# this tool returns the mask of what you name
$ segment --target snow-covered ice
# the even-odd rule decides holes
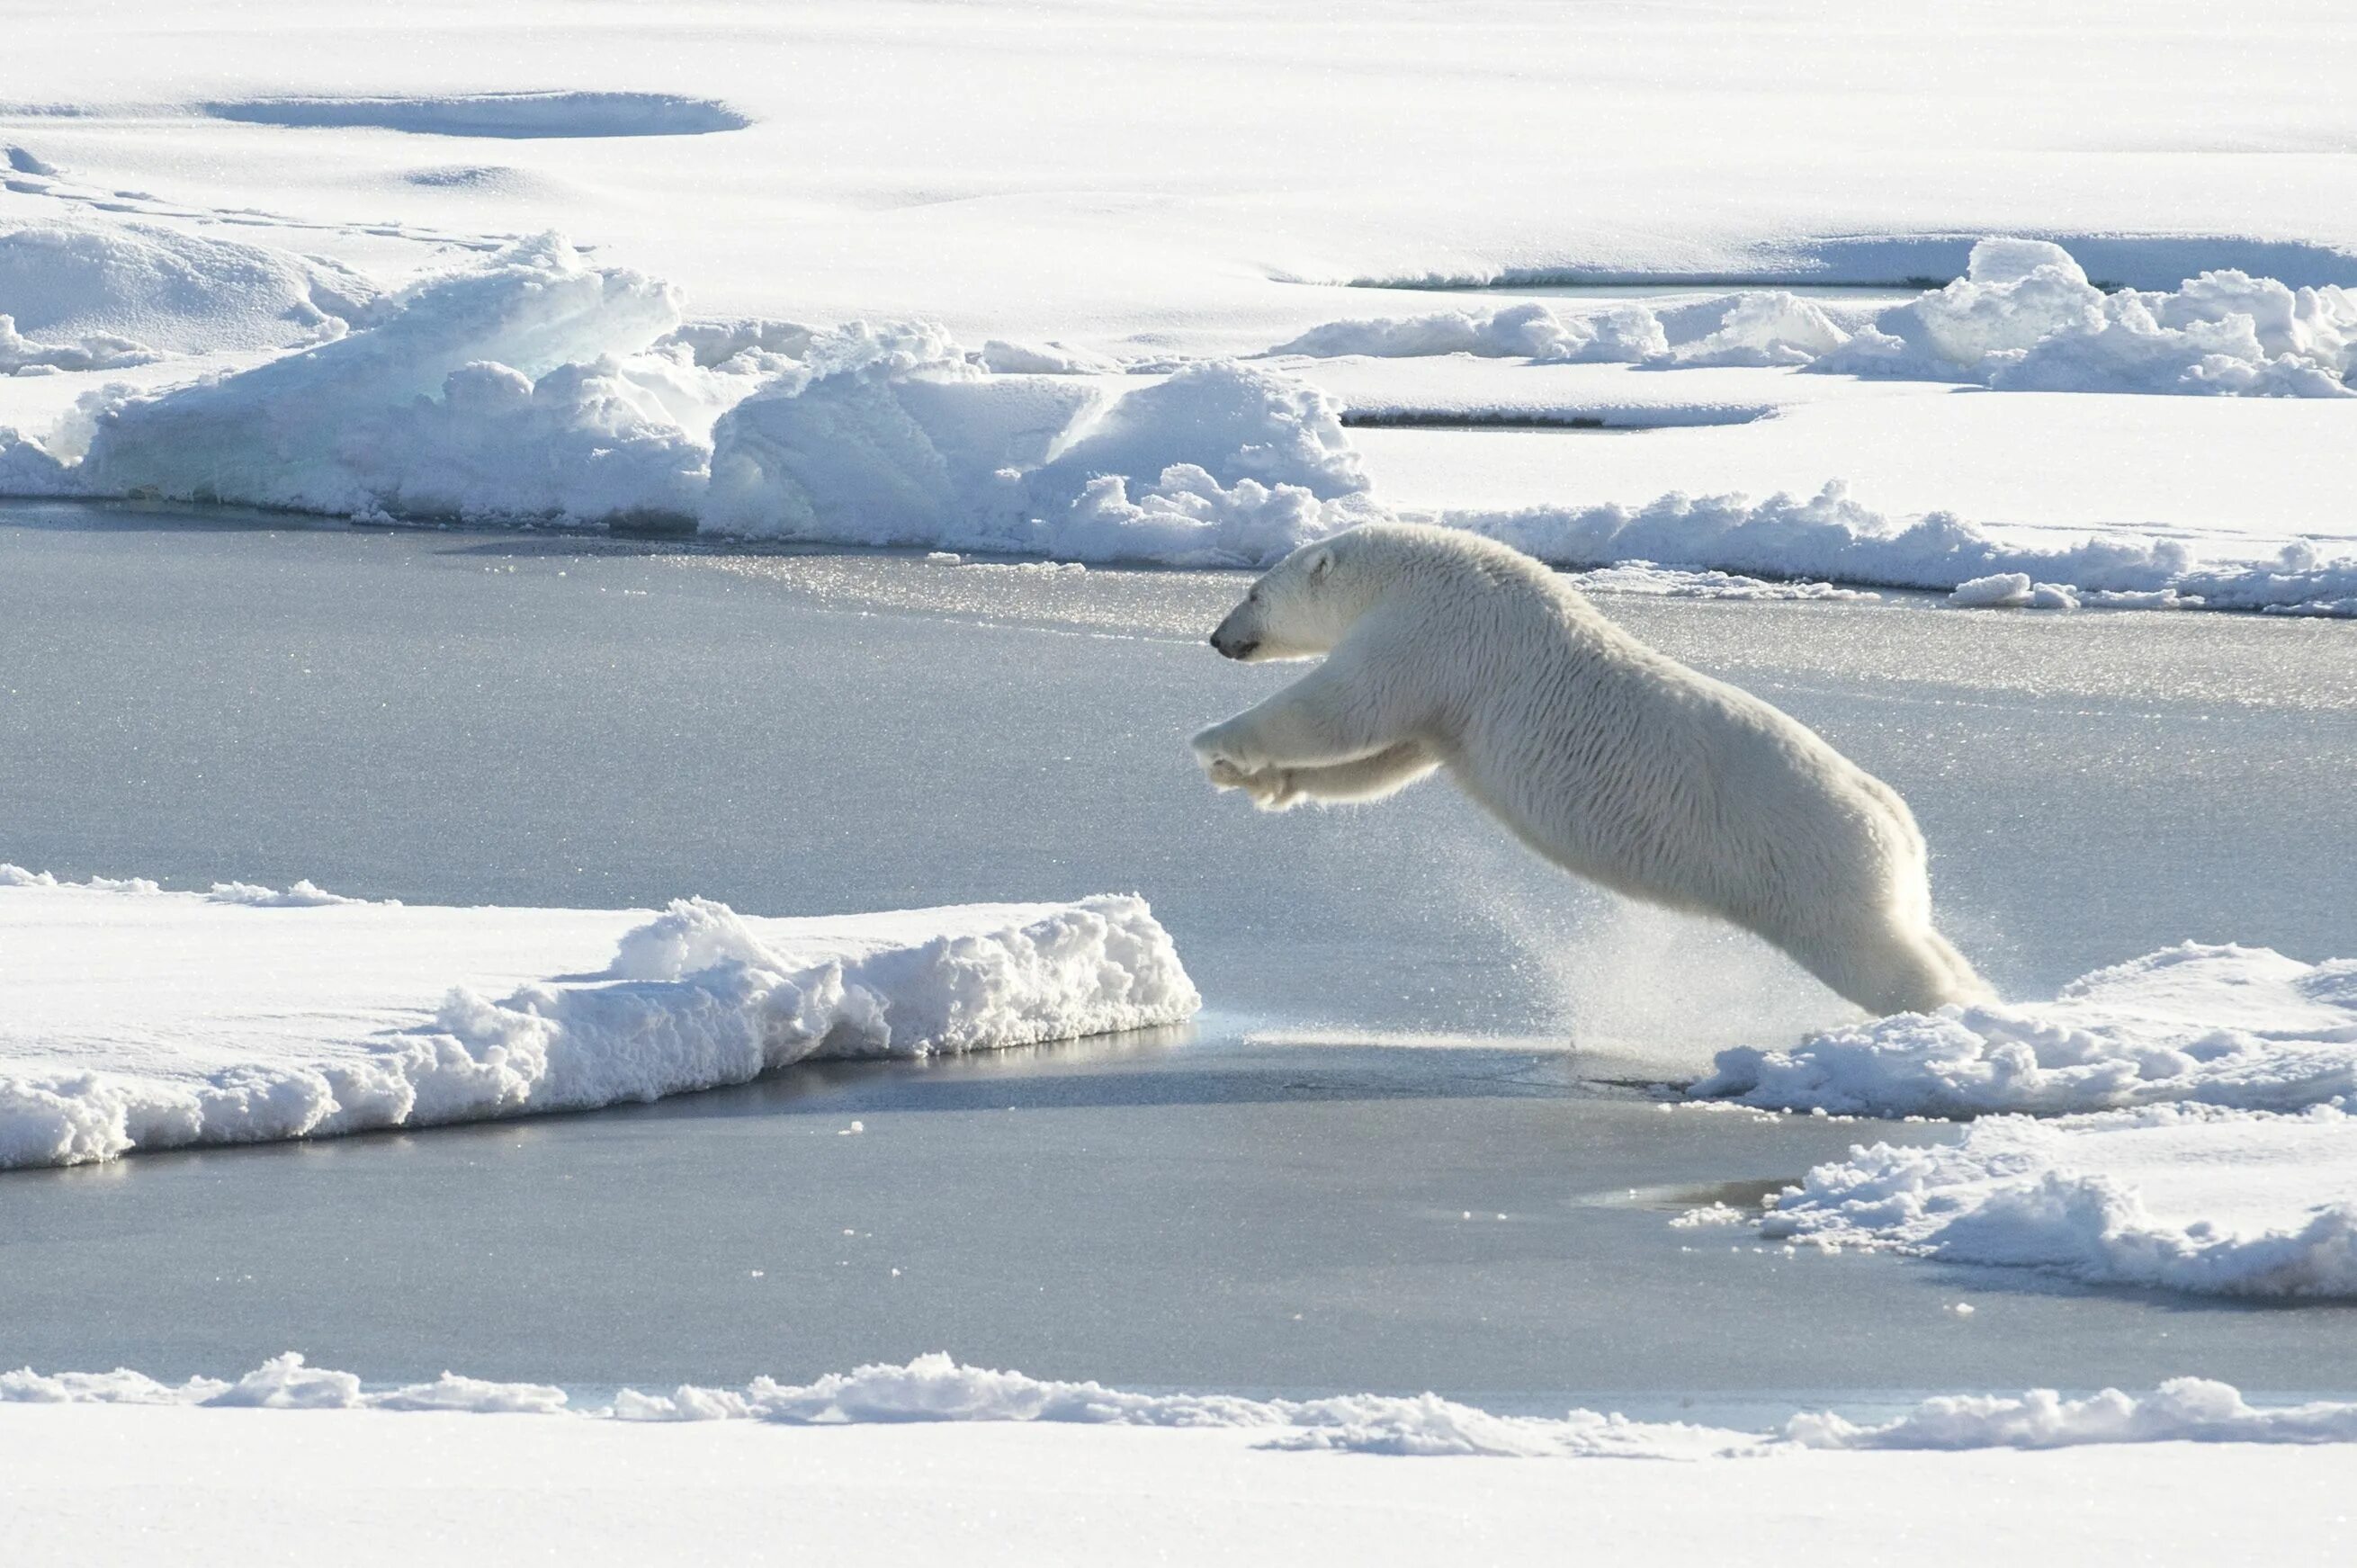
[[[0,867],[0,983],[10,1002],[0,1026],[0,1167],[82,1163],[186,1144],[264,1141],[602,1106],[733,1083],[810,1057],[907,1056],[986,1049],[1178,1022],[1200,1004],[1168,938],[1138,898],[1111,896],[1067,905],[991,905],[829,918],[754,919],[704,899],[679,899],[664,912],[433,908],[345,900],[302,883],[284,893],[231,882],[205,894],[165,892],[142,880],[76,885]]]

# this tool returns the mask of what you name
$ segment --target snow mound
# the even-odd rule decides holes
[[[1713,1073],[1692,1087],[1695,1097],[1732,1099],[1756,1107],[1885,1116],[1962,1116],[2007,1112],[2054,1114],[2184,1101],[2273,1112],[2301,1110],[2357,1096],[2357,960],[2309,965],[2268,950],[2188,943],[2075,979],[2050,1003],[1952,1005],[1932,1015],[1906,1014],[1825,1031],[1785,1050],[1738,1047],[1718,1054]]]
[[[201,112],[217,119],[293,127],[371,127],[421,134],[517,139],[702,134],[744,128],[753,123],[748,116],[716,101],[656,92],[577,91],[406,97],[294,96],[206,102]]]
[[[2357,1441],[2357,1404],[2327,1401],[2292,1407],[2253,1408],[2232,1385],[2201,1378],[2179,1378],[2164,1382],[2154,1392],[2138,1398],[2110,1388],[2085,1399],[2065,1399],[2052,1390],[2033,1391],[2021,1396],[1950,1396],[1926,1400],[1913,1412],[1890,1423],[1860,1426],[1831,1413],[1796,1416],[1784,1430],[1789,1440],[1810,1448],[1964,1450],[1996,1447],[2039,1449],[2093,1444],[2167,1442],[2319,1444]]]
[[[1487,534],[1560,566],[1587,568],[1636,558],[1682,567],[1941,591],[2018,573],[2031,584],[2067,585],[2079,602],[2126,607],[2237,609],[2342,617],[2357,616],[2357,557],[2320,558],[2311,546],[2295,543],[2272,563],[2201,564],[2183,542],[2162,537],[2093,539],[2055,546],[2004,544],[1953,513],[1939,510],[1911,521],[1892,518],[1853,499],[1837,482],[1811,498],[1667,495],[1642,507],[1532,508],[1511,511],[1450,510],[1430,520]]]
[[[1330,403],[1316,388],[1230,361],[1198,363],[1109,403],[1098,383],[1067,375],[993,375],[969,361],[942,330],[921,323],[885,328],[856,323],[815,339],[802,365],[729,410],[716,424],[705,531],[722,534],[865,545],[903,545],[1187,565],[1252,565],[1374,512],[1360,499],[1368,481]]]
[[[2039,1268],[2085,1283],[2254,1298],[2357,1298],[2357,1118],[2325,1105],[2295,1116],[2189,1103],[2104,1112],[2050,1122],[2010,1115],[1976,1122],[1955,1145],[1855,1147],[1847,1160],[1822,1165],[1779,1196],[1760,1223],[1763,1237],[1823,1246],[1901,1251],[1953,1262]]]
[[[1820,372],[1972,382],[2000,390],[2324,397],[2357,396],[2347,377],[2357,361],[2357,293],[2337,285],[2298,288],[2234,269],[2205,271],[2170,290],[2104,292],[2062,246],[2039,240],[1986,238],[1973,246],[1965,276],[1862,320],[1854,312],[1827,310],[1786,291],[1743,291],[1660,309],[1622,304],[1591,315],[1530,301],[1487,310],[1453,310],[1399,319],[1352,319],[1324,324],[1267,351],[1328,358],[1467,354],[1554,362],[1626,362],[1660,370],[1710,366],[1794,367]]]
[[[1007,1047],[1179,1022],[1200,1004],[1167,935],[1140,899],[1107,896],[1066,905],[992,905],[835,918],[755,919],[702,899],[679,900],[665,912],[425,908],[340,899],[303,883],[283,894],[232,882],[206,894],[163,892],[145,880],[74,885],[6,867],[0,889],[0,1167],[86,1163],[156,1147],[315,1136],[600,1106],[743,1081],[806,1058],[929,1055]]]
[[[10,325],[0,328],[0,372],[32,363],[70,370],[114,368],[172,353],[282,349],[335,338],[369,318],[377,290],[368,280],[335,263],[265,247],[186,234],[158,227],[125,223],[106,225],[41,224],[0,232],[0,314]],[[43,358],[25,358],[34,342],[46,345]]]
[[[644,521],[683,519],[693,512],[704,478],[705,450],[677,422],[662,366],[630,367],[621,362],[677,325],[677,298],[666,284],[627,269],[590,267],[563,241],[549,237],[511,247],[489,268],[422,282],[387,302],[382,326],[218,381],[118,403],[101,411],[76,479],[90,492],[225,501],[328,513],[438,518]]]
[[[2075,1401],[2043,1389],[2015,1396],[1934,1397],[1888,1423],[1861,1424],[1823,1411],[1795,1414],[1776,1433],[1753,1433],[1681,1423],[1647,1423],[1577,1408],[1561,1418],[1505,1416],[1428,1394],[1408,1397],[1363,1394],[1292,1401],[1187,1392],[1150,1394],[968,1366],[937,1351],[899,1365],[871,1364],[795,1386],[759,1377],[740,1391],[685,1385],[666,1395],[623,1390],[609,1407],[579,1407],[552,1385],[486,1381],[446,1372],[435,1381],[371,1391],[353,1373],[309,1367],[301,1354],[285,1352],[233,1382],[199,1376],[171,1385],[124,1369],[107,1373],[0,1372],[0,1402],[533,1414],[639,1423],[750,1420],[800,1427],[919,1423],[1056,1423],[1264,1432],[1266,1448],[1432,1456],[1699,1459],[1768,1456],[1797,1447],[1829,1450],[2029,1448],[2182,1441],[2306,1444],[2357,1441],[2357,1403],[2322,1402],[2289,1407],[2252,1407],[2232,1385],[2184,1377],[2138,1397],[2112,1389]]]

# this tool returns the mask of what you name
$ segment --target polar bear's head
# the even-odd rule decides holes
[[[1210,645],[1225,658],[1253,661],[1315,658],[1329,653],[1365,607],[1361,596],[1350,591],[1352,535],[1348,532],[1298,548],[1257,580],[1243,600],[1212,631]]]

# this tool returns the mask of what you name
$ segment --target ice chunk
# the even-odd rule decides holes
[[[683,900],[666,912],[440,908],[339,900],[303,883],[285,894],[228,883],[207,894],[157,892],[152,883],[74,886],[6,867],[0,885],[0,1166],[86,1163],[150,1147],[298,1137],[610,1104],[736,1082],[813,1056],[920,1055],[990,1048],[1178,1022],[1200,1004],[1167,935],[1139,899],[1107,897],[1065,905],[996,905],[822,919],[752,919],[703,900]]]

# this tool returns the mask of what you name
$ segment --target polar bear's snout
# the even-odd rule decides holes
[[[1209,639],[1211,647],[1224,658],[1240,660],[1247,659],[1258,649],[1260,642],[1258,635],[1235,624],[1241,613],[1241,609],[1224,619],[1211,633]]]

